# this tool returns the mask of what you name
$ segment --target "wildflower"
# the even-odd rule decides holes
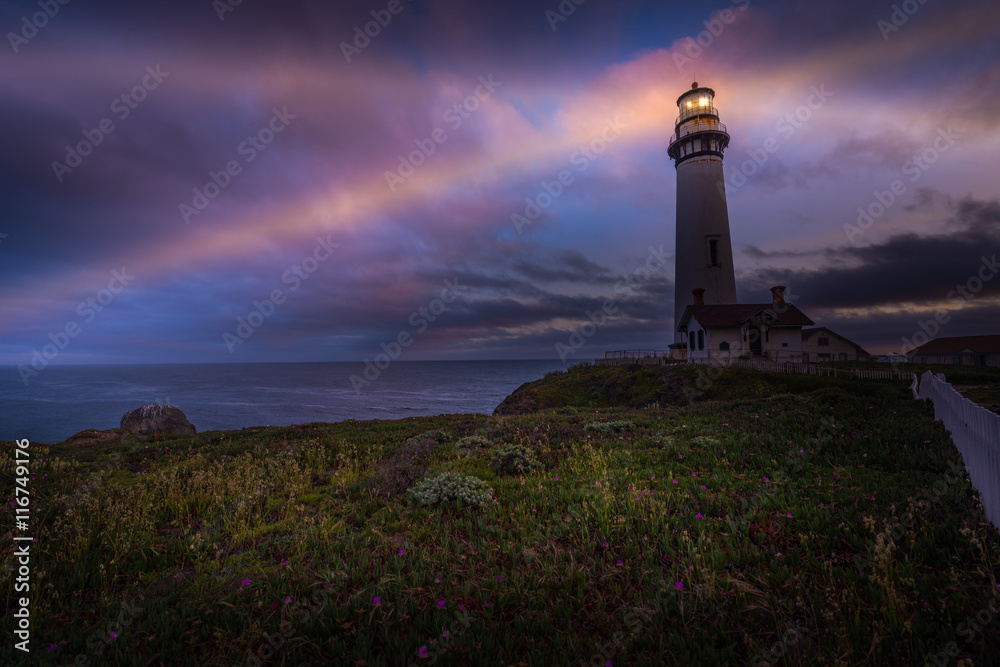
[[[448,638],[449,634],[447,629],[445,629],[442,633],[442,635],[444,638]]]
[[[250,584],[251,583],[251,579],[249,578],[242,580],[242,586],[246,586]]]
[[[439,581],[439,578],[435,578],[435,583],[439,583],[440,579]]]
[[[696,516],[696,518],[703,518],[703,515],[701,513],[697,513]]]
[[[404,549],[399,549],[398,551],[398,555],[404,555],[405,551]]]
[[[790,513],[787,513],[787,517],[791,518],[792,517],[792,513],[788,512]]]
[[[426,646],[422,646],[418,648],[418,657],[422,658],[426,658],[427,656],[427,648]]]
[[[701,485],[702,490],[703,489],[707,489],[707,486],[705,485]]]
[[[58,644],[51,644],[48,649],[50,651],[57,650],[58,648]]]
[[[113,631],[111,631],[110,634],[110,638],[113,639],[117,638],[117,633]]]
[[[282,565],[288,565],[289,561],[286,559],[282,561]]]
[[[373,605],[375,606],[379,606],[381,601],[380,597],[374,597],[373,600]]]
[[[288,603],[291,601],[291,597],[286,595],[285,602]]]
[[[679,581],[674,583],[677,590],[682,590],[683,588],[683,583]]]
[[[619,566],[622,566],[623,563],[622,560],[619,559],[617,562],[618,567]]]
[[[438,608],[439,608],[443,609],[446,605],[446,601],[442,600],[439,600],[437,604]]]

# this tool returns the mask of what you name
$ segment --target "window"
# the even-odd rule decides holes
[[[709,239],[709,265],[714,267],[719,266],[718,251],[718,239]]]
[[[829,346],[829,338],[825,337],[819,337],[817,343],[820,346]]]
[[[730,347],[729,343],[724,341],[720,343],[719,348],[722,351],[729,351]]]
[[[806,363],[808,363],[810,359],[809,358],[809,353],[804,353],[803,356],[803,361]]]
[[[704,331],[700,329],[697,333],[698,341],[698,350],[704,350],[705,348]]]
[[[847,353],[839,353],[838,358],[841,361],[845,361],[849,358],[848,357]]]
[[[831,354],[827,353],[820,353],[816,356],[818,356],[818,361],[830,361],[831,359]]]
[[[785,348],[789,347],[788,346],[788,343],[782,343],[782,347]]]
[[[952,363],[955,364],[959,364],[959,366],[962,362],[961,356],[953,356],[952,359]]]
[[[927,363],[927,356],[921,356],[920,359],[921,363]]]
[[[690,330],[689,335],[689,349],[694,351],[695,347],[695,332]]]

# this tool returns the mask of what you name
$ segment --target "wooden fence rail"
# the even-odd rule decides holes
[[[945,380],[943,375],[936,376],[927,370],[920,379],[919,392],[915,398],[932,400],[936,418],[942,421],[951,434],[951,439],[961,454],[973,486],[979,491],[987,519],[1000,531],[1000,416],[978,405],[962,396]]]

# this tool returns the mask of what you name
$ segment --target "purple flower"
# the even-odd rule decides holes
[[[246,586],[250,584],[251,583],[251,579],[249,578],[243,580],[241,585],[244,586]]]
[[[622,566],[622,560],[618,560],[617,563],[618,566]]]
[[[418,657],[422,658],[426,658],[427,656],[427,648],[426,646],[422,646],[418,648]]]
[[[678,581],[679,582],[675,582],[675,586],[677,590],[679,590],[683,589],[683,583]]]
[[[286,595],[285,602],[288,603],[291,601],[291,597]]]
[[[446,605],[446,601],[442,600],[441,600],[437,602],[438,609],[439,608],[443,609]]]
[[[48,649],[50,651],[57,650],[58,648],[58,644],[51,644]],[[1000,588],[1000,586],[997,587]]]
[[[405,550],[403,549],[399,549],[398,551],[398,555],[403,555],[405,552]]]
[[[110,638],[113,639],[117,638],[117,633],[113,631],[111,631],[110,634]]]
[[[379,606],[381,601],[380,597],[374,597],[373,600],[373,605],[375,606]]]

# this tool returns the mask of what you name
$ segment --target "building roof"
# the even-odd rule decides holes
[[[981,335],[977,336],[944,337],[937,338],[911,351],[911,354],[954,354],[969,350],[979,353],[1000,353],[1000,335]]]
[[[772,302],[765,304],[729,304],[707,305],[690,305],[686,307],[677,328],[679,330],[686,327],[689,320],[692,316],[704,327],[740,326],[755,316],[763,313],[774,320],[771,326],[809,326],[815,323],[802,313],[795,305],[785,304],[776,307]]]
[[[868,357],[872,355],[859,345],[843,336],[825,327],[816,327],[809,329],[803,329],[802,334],[803,342],[807,341],[821,332],[825,332],[830,335],[836,336],[847,343],[855,347],[859,355]]]

